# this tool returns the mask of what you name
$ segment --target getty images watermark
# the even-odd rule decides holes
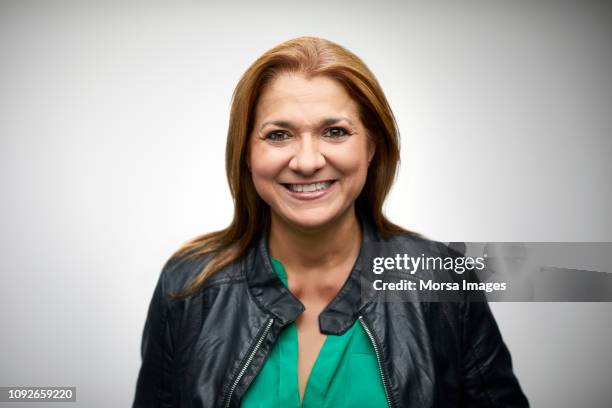
[[[397,254],[393,257],[374,257],[372,264],[372,273],[379,275],[387,271],[403,271],[412,275],[420,271],[443,271],[461,274],[471,270],[480,271],[486,269],[486,254],[482,257],[469,257],[459,256],[455,257],[449,256],[426,256],[422,254],[416,257],[405,254]],[[382,279],[375,279],[372,286],[376,290],[452,290],[475,291],[479,290],[487,292],[498,291],[505,291],[507,287],[507,282],[470,282],[464,279],[454,282],[439,282],[431,279],[419,279],[418,281],[403,279],[398,282],[386,282]]]
[[[609,302],[612,298],[612,243],[553,243],[539,242],[522,243],[518,242],[466,243],[426,243],[427,248],[404,242],[390,243],[367,242],[360,253],[362,296],[375,296],[378,301],[421,301],[425,302],[446,301],[508,301]]]

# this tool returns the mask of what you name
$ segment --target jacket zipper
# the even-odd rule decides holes
[[[254,347],[248,356],[247,360],[244,363],[238,374],[234,380],[225,398],[225,408],[228,408],[230,404],[231,398],[237,386],[260,347],[264,339],[268,333],[275,319],[270,318],[267,322],[260,336],[258,337]]]
[[[373,333],[368,326],[365,321],[362,315],[360,315],[359,320],[363,327],[373,346],[377,360],[380,374],[382,381],[388,406],[389,408],[393,408],[394,404],[392,403],[390,391],[388,388],[388,384],[383,367],[381,357],[381,352],[375,337]]]

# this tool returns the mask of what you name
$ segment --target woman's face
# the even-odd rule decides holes
[[[354,202],[365,184],[369,162],[374,154],[374,146],[367,134],[367,130],[359,119],[358,106],[340,84],[326,76],[318,76],[308,79],[300,74],[281,74],[268,85],[261,95],[256,107],[254,128],[250,138],[250,148],[247,160],[255,187],[261,198],[270,205],[273,216],[301,229],[321,227],[353,209]]]

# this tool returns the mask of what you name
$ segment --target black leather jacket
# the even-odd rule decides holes
[[[138,376],[133,408],[176,407],[186,408],[239,407],[243,395],[259,371],[283,328],[295,320],[305,308],[276,276],[269,261],[267,246],[267,231],[263,230],[257,242],[243,258],[214,274],[199,293],[184,300],[170,300],[167,295],[186,286],[208,259],[209,255],[194,260],[170,259],[162,270],[149,307],[142,340],[142,364]],[[381,376],[390,407],[527,407],[528,403],[513,372],[510,355],[486,302],[377,302],[377,291],[362,296],[360,285],[360,262],[357,262],[345,284],[335,298],[320,315],[320,330],[327,334],[341,334],[355,323],[362,324],[377,354]],[[406,253],[429,254],[441,246],[413,235],[403,235],[382,240],[368,219],[359,216],[363,233],[362,249],[366,242],[378,242],[396,249],[400,246]]]

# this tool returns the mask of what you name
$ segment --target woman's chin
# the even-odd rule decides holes
[[[324,227],[329,224],[333,217],[308,217],[306,218],[302,218],[298,219],[290,220],[290,225],[298,229],[305,230],[318,230]]]
[[[314,231],[319,230],[327,226],[331,226],[340,214],[336,211],[332,211],[328,208],[318,211],[313,209],[285,214],[281,216],[288,225],[300,230],[305,231],[311,230]]]

